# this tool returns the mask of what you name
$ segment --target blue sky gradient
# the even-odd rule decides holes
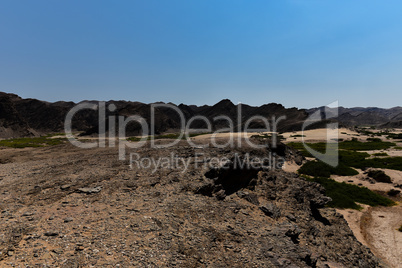
[[[402,105],[402,1],[338,0],[325,1],[319,0],[264,0],[242,1],[234,0],[104,1],[0,0],[0,90],[20,95],[50,101],[95,99],[99,100],[120,99],[147,102],[160,101],[201,105],[215,103],[224,98],[253,105],[275,102],[291,107],[309,108],[324,105],[339,100],[340,105],[347,107],[362,106],[392,107]]]

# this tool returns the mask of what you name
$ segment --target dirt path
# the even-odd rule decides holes
[[[362,231],[364,237],[374,254],[382,259],[392,267],[396,268],[401,267],[402,261],[402,233],[397,230],[402,225],[402,206],[400,203],[398,206],[392,207],[381,207],[371,208],[363,215],[361,223]]]
[[[399,203],[397,206],[391,207],[368,207],[370,206],[360,204],[364,209],[360,211],[349,209],[337,209],[337,212],[343,215],[349,226],[358,240],[364,245],[370,248],[373,253],[391,267],[396,268],[401,267],[402,259],[402,233],[397,230],[402,225],[402,204]]]

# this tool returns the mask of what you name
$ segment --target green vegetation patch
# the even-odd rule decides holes
[[[399,134],[393,133],[388,133],[388,134],[387,138],[394,139],[402,139],[402,133],[397,133]]]
[[[383,148],[388,146],[393,143],[372,141],[368,142],[350,141],[346,141],[338,144],[341,150],[337,150],[336,144],[328,143],[310,143],[306,145],[321,153],[329,152],[338,153],[339,155],[339,169],[333,168],[327,165],[305,163],[306,167],[303,165],[301,169],[299,169],[299,173],[313,176],[330,177],[331,174],[338,175],[346,174],[349,175],[356,175],[350,170],[345,167],[351,167],[363,169],[368,167],[393,169],[402,171],[402,157],[381,157],[367,158],[371,156],[365,152],[357,152],[356,149],[361,149],[372,150],[377,147]],[[300,151],[303,156],[308,157],[313,157],[305,148],[303,143],[290,142],[288,145]],[[321,170],[313,170],[316,169],[323,169]],[[373,145],[373,148],[369,147]]]
[[[371,154],[374,156],[390,156],[388,154],[384,152],[379,152],[381,153],[377,153]]]
[[[300,151],[301,154],[306,157],[313,157],[306,149],[304,145],[304,143],[298,142],[291,142],[287,144],[287,145],[299,151]],[[332,145],[322,142],[318,143],[307,143],[305,144],[314,150],[317,151],[321,153],[325,153],[328,145],[329,148]],[[336,143],[332,144],[335,145],[336,145]]]
[[[398,230],[398,231],[402,232],[402,225],[401,225]]]
[[[377,150],[381,150],[388,149],[396,145],[395,143],[389,142],[384,142],[379,139],[373,139],[371,140],[366,141],[368,142],[363,142],[355,140],[348,141],[344,141],[339,143],[339,149],[350,150],[360,151]]]
[[[339,150],[339,166],[342,171],[347,170],[343,167],[352,167],[356,168],[363,169],[370,167],[375,168],[384,168],[402,171],[402,157],[385,157],[377,158],[379,157],[371,158],[367,158],[371,155],[367,154],[369,153],[352,151]],[[299,169],[299,173],[314,176],[329,177],[328,172],[329,170],[330,174],[339,175],[343,175],[335,169],[331,167],[322,166],[318,166],[318,164],[314,164],[316,166],[309,166],[313,164],[310,164],[306,163]],[[313,171],[314,167],[319,168],[323,168],[321,175],[313,175],[322,171]],[[308,167],[303,169],[304,165],[308,165]],[[350,173],[348,174],[355,175]]]
[[[392,149],[401,150],[402,150],[402,147],[400,146],[396,146]]]
[[[5,147],[17,148],[36,147],[40,147],[58,145],[64,143],[66,139],[64,138],[49,138],[49,136],[45,136],[41,137],[31,137],[21,138],[2,140],[0,142],[0,146]]]
[[[327,204],[331,207],[341,208],[362,209],[356,202],[373,206],[391,206],[395,205],[395,202],[372,191],[365,187],[360,187],[355,185],[344,183],[345,182],[339,183],[334,180],[326,178],[322,178],[316,177],[317,178],[307,179],[310,181],[316,182],[322,185],[326,190],[326,195],[331,197],[332,201]]]
[[[355,163],[351,166],[362,169],[367,167],[380,168],[384,168],[402,171],[402,157],[387,157],[385,158],[376,158],[366,159],[363,161],[356,163]]]
[[[356,170],[342,163],[339,163],[339,165],[335,167],[330,166],[327,164],[323,162],[319,161],[310,161],[306,163],[298,170],[299,173],[315,177],[324,177],[329,178],[331,174],[342,176],[353,176],[359,174]]]
[[[378,139],[373,139],[366,142],[362,142],[355,140],[348,141],[344,141],[337,143],[326,143],[322,142],[316,143],[306,143],[307,146],[321,153],[325,153],[327,149],[328,150],[336,150],[338,145],[338,147],[343,150],[360,151],[376,150],[380,150],[389,149],[397,144],[390,142],[384,142]],[[291,142],[287,144],[301,152],[303,156],[308,157],[313,157],[306,149],[304,144],[300,142]]]

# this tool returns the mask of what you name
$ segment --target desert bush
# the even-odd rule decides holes
[[[388,156],[388,154],[384,152],[379,152],[381,153],[374,153],[373,156]]]
[[[367,141],[374,142],[380,142],[383,141],[379,138],[367,138]]]
[[[388,133],[388,136],[386,137],[393,139],[402,139],[402,133],[394,134],[396,133]]]
[[[339,149],[350,150],[360,151],[371,150],[381,150],[391,148],[391,147],[396,145],[397,144],[391,142],[375,141],[361,142],[356,140],[353,140],[349,141],[339,142]]]
[[[398,195],[401,191],[400,190],[392,189],[388,191],[387,194],[387,195],[392,196],[393,196],[393,197]]]
[[[380,168],[384,168],[398,170],[402,171],[402,157],[388,157],[384,158],[376,158],[366,159],[362,162],[357,165],[353,166],[359,168],[367,167]]]
[[[287,144],[287,145],[299,151],[300,151],[301,154],[306,157],[314,157],[305,149],[305,145],[303,143],[299,142],[291,142]],[[329,144],[321,142],[319,143],[306,143],[306,145],[315,150],[321,153],[325,153],[327,146],[330,146],[330,144]],[[334,143],[333,143],[334,145],[336,144]]]
[[[388,183],[392,183],[392,181],[390,177],[383,172],[385,171],[379,170],[370,170],[367,175],[375,180],[375,181],[380,182]]]
[[[292,135],[289,137],[296,137],[294,138],[301,137],[307,137],[305,135],[295,134],[297,135]]]
[[[297,171],[301,174],[303,174],[315,177],[324,177],[328,178],[331,174],[335,175],[344,176],[351,176],[356,175],[359,173],[354,169],[350,167],[349,167],[342,163],[339,163],[339,165],[335,167],[333,167],[323,162],[319,161],[311,161],[306,163]]]
[[[360,209],[361,207],[354,202],[356,202],[373,206],[391,206],[396,204],[393,201],[374,192],[365,187],[360,187],[355,185],[344,183],[345,182],[340,183],[328,178],[323,178],[317,177],[308,180],[321,184],[326,190],[326,195],[331,197],[332,201],[327,205],[331,207],[344,208]]]

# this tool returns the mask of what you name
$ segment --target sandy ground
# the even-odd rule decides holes
[[[362,231],[369,246],[372,250],[374,254],[381,258],[391,266],[397,268],[402,266],[402,233],[397,230],[402,224],[402,206],[400,203],[398,206],[385,208],[383,207],[370,208],[363,217]]]
[[[366,205],[360,204],[364,209],[360,211],[348,209],[341,210],[337,208],[337,212],[343,215],[355,236],[361,243],[370,248],[375,255],[379,257],[387,264],[391,267],[397,268],[401,267],[402,259],[402,233],[397,230],[402,225],[402,204],[392,207],[370,207]]]
[[[324,129],[317,129],[302,131],[289,132],[282,134],[286,139],[286,142],[311,142],[326,141],[328,132],[326,128]],[[342,128],[338,129],[338,139],[342,139],[346,140],[356,136],[358,135],[358,133],[354,131],[345,128]],[[300,137],[293,137],[295,136],[302,136]],[[331,134],[334,131],[330,131]],[[304,135],[306,137],[301,137]]]
[[[402,171],[393,170],[387,169],[375,169],[378,170],[383,170],[387,175],[391,177],[393,183],[383,183],[377,182],[373,184],[369,181],[364,178],[368,177],[363,173],[363,171],[359,169],[355,169],[360,173],[358,175],[352,176],[343,176],[331,175],[331,178],[339,182],[343,182],[350,183],[369,188],[371,190],[376,191],[387,192],[392,189],[401,190],[401,189],[394,186],[398,185],[402,184]]]

